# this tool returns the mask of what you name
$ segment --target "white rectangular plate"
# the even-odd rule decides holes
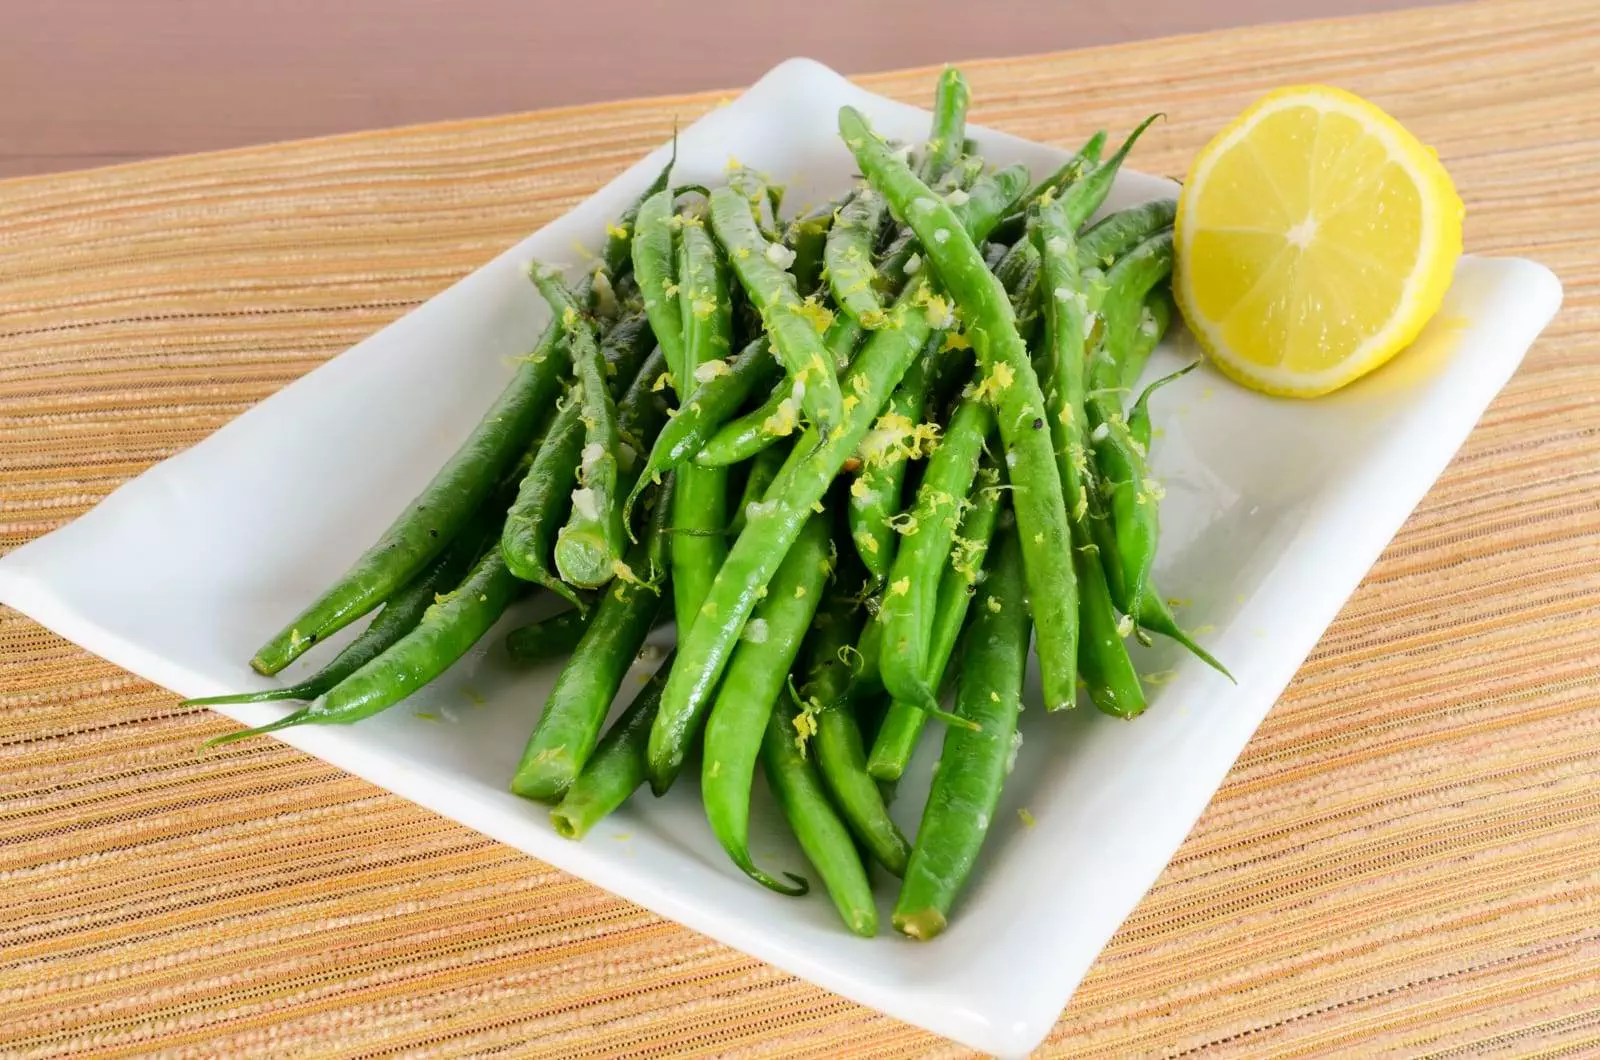
[[[514,672],[500,650],[501,634],[531,613],[525,605],[442,679],[385,715],[353,727],[290,729],[280,739],[733,946],[875,1008],[993,1054],[1021,1055],[1041,1040],[1095,956],[1169,860],[1269,708],[1350,593],[1453,454],[1560,303],[1560,284],[1533,262],[1466,257],[1443,312],[1410,352],[1366,380],[1319,402],[1280,401],[1245,391],[1202,369],[1158,398],[1157,471],[1167,487],[1159,578],[1166,591],[1193,600],[1180,616],[1238,675],[1237,687],[1165,644],[1140,659],[1144,671],[1174,670],[1137,723],[1116,722],[1085,707],[1067,716],[1025,715],[1023,748],[980,865],[945,936],[929,944],[847,935],[823,893],[787,900],[749,882],[729,864],[704,824],[692,768],[665,799],[642,794],[580,844],[558,838],[541,807],[509,795],[505,786],[556,670]],[[193,448],[132,480],[79,520],[0,559],[0,598],[89,650],[186,696],[269,685],[246,667],[252,651],[372,542],[468,433],[537,334],[546,312],[521,269],[529,257],[576,266],[574,241],[598,247],[604,227],[666,162],[661,148],[574,210],[406,316],[283,390]],[[925,112],[866,93],[813,61],[791,60],[681,134],[678,180],[714,182],[731,154],[790,183],[790,203],[821,202],[847,189],[854,167],[834,128],[839,105],[861,107],[884,134],[914,143],[926,134]],[[754,852],[770,869],[807,870],[763,793],[754,820]],[[1064,152],[974,128],[989,160],[1053,170]],[[938,741],[927,740],[896,805],[903,828],[914,830]],[[1108,209],[1172,192],[1171,183],[1129,172],[1118,182]],[[1180,333],[1156,356],[1149,375],[1163,374],[1193,354]],[[261,724],[282,712],[267,705],[226,710],[243,724]],[[894,889],[878,879],[885,926]]]

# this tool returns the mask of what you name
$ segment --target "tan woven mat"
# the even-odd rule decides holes
[[[1198,826],[1069,1004],[1044,1051],[1052,1056],[1600,1055],[1600,229],[1600,8],[1591,0],[1532,0],[1220,34],[1037,58],[969,64],[980,122],[1057,144],[1166,110],[1134,158],[1139,169],[1176,175],[1210,134],[1267,87],[1316,79],[1350,87],[1392,110],[1444,156],[1467,202],[1469,251],[1536,256],[1566,283],[1566,307],[1278,703]],[[11,611],[0,614],[0,1052],[21,1056],[462,1054],[833,1057],[958,1056],[963,1050],[782,974],[267,739],[200,754],[198,742],[233,725],[107,665]],[[144,468],[193,444],[264,396],[414,306],[571,205],[719,98],[709,93],[362,135],[0,184],[0,551],[64,524]],[[920,103],[929,96],[932,70],[865,78],[874,89]],[[1040,4],[1040,17],[1071,18],[1067,6]]]

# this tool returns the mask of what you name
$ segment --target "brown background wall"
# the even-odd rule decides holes
[[[807,0],[778,4],[756,0],[659,0],[616,4],[496,0],[0,0],[0,176],[85,168],[146,157],[424,121],[491,114],[624,97],[743,85],[784,57],[807,54],[849,74],[950,60],[1023,54],[1244,24],[1418,6],[1405,0]]]

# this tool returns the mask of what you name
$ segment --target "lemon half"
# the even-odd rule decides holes
[[[1311,397],[1339,388],[1384,363],[1411,342],[1440,306],[1461,252],[1463,205],[1437,156],[1381,109],[1349,92],[1325,86],[1300,86],[1273,91],[1248,109],[1197,155],[1179,199],[1175,231],[1177,256],[1173,290],[1190,328],[1221,370],[1247,386],[1277,395]]]

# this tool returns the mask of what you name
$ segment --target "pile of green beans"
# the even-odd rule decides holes
[[[838,127],[862,180],[835,202],[783,215],[781,188],[762,174],[736,166],[721,187],[673,184],[670,165],[608,230],[604,253],[578,285],[554,265],[531,264],[529,294],[549,307],[550,324],[469,439],[348,572],[257,652],[251,665],[271,675],[344,626],[376,611],[366,630],[314,675],[291,686],[194,703],[303,701],[278,721],[215,742],[302,724],[352,723],[398,703],[463,657],[527,591],[564,597],[561,611],[506,635],[505,651],[521,667],[562,660],[512,779],[512,792],[547,805],[558,834],[577,840],[646,785],[661,796],[696,754],[706,821],[736,868],[777,894],[803,896],[818,879],[852,933],[877,933],[871,866],[900,882],[891,925],[921,940],[943,931],[991,828],[1019,746],[1024,667],[1033,642],[1047,711],[1075,706],[1080,688],[1101,712],[1131,719],[1149,704],[1129,643],[1165,635],[1227,674],[1181,627],[1155,581],[1161,489],[1151,470],[1152,395],[1190,370],[1159,380],[1130,402],[1131,390],[1172,319],[1173,201],[1147,202],[1092,220],[1149,119],[1103,160],[1106,134],[1098,131],[1062,168],[1038,181],[1022,167],[990,168],[967,135],[968,83],[954,68],[939,77],[930,135],[917,150],[886,143],[852,107],[841,108]],[[894,794],[931,719],[941,723],[943,749],[914,835],[891,817]],[[791,827],[799,855],[752,854],[749,820],[759,772]],[[678,643],[642,685],[625,679],[647,657],[649,632],[671,620]],[[615,700],[632,699],[608,727]]]

